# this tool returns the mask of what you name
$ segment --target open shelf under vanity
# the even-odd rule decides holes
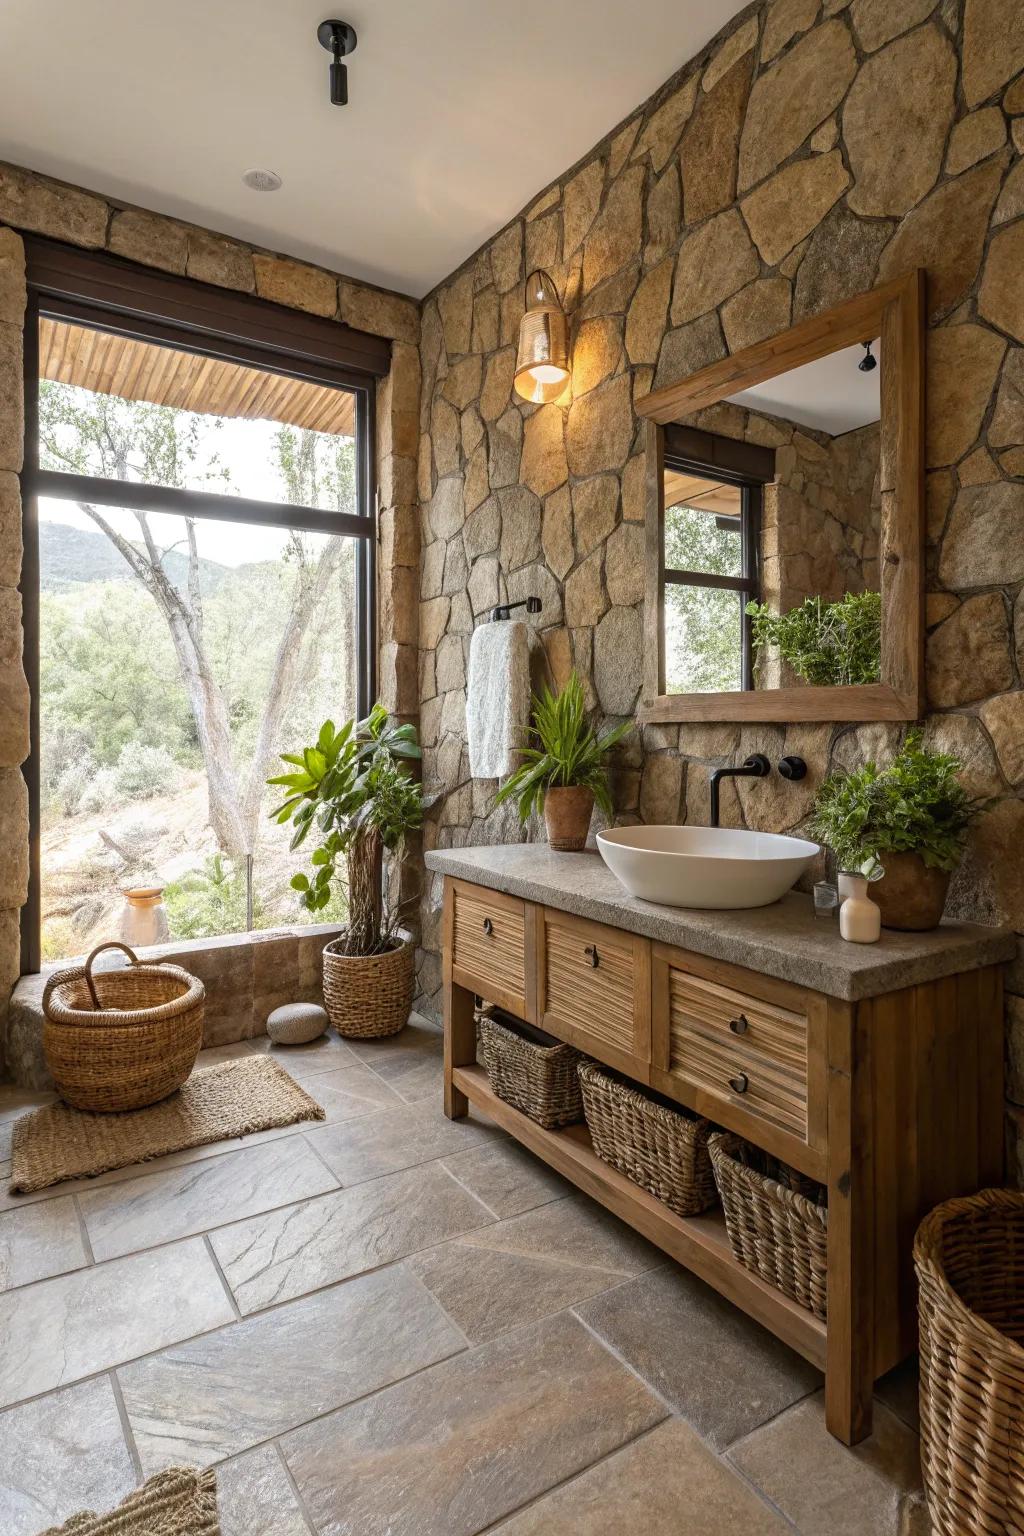
[[[484,1067],[476,1065],[453,1069],[453,1083],[490,1119],[571,1182],[772,1331],[823,1371],[826,1363],[826,1324],[743,1267],[732,1255],[721,1209],[686,1218],[676,1215],[665,1204],[601,1160],[593,1150],[587,1126],[580,1124],[557,1130],[547,1130],[493,1094]]]

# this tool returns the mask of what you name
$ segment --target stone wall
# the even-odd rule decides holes
[[[20,769],[29,751],[29,699],[22,662],[21,600],[17,589],[21,573],[21,500],[18,476],[23,460],[22,338],[26,300],[23,231],[84,247],[105,250],[147,266],[341,322],[392,341],[392,370],[378,385],[376,404],[378,509],[379,693],[395,714],[413,719],[417,712],[417,584],[419,536],[416,482],[419,388],[419,305],[413,300],[145,210],[128,207],[13,166],[0,164],[0,1000],[0,1076],[3,1072],[4,1007],[19,970],[19,910],[26,897],[28,870],[28,800]]]
[[[536,622],[557,678],[575,664],[605,716],[630,716],[640,691],[644,457],[634,402],[648,391],[918,264],[928,270],[928,739],[961,755],[970,786],[998,800],[978,825],[952,893],[951,911],[1024,930],[1024,689],[1024,162],[1024,11],[1017,0],[769,0],[750,9],[451,277],[422,306],[419,475],[422,521],[420,676],[427,779],[442,792],[428,840],[446,846],[521,836],[512,816],[491,811],[493,786],[470,781],[465,746],[465,663],[472,625],[498,597],[537,594],[544,604]],[[812,771],[801,785],[748,781],[722,799],[729,821],[779,829],[799,824],[827,767],[888,752],[900,733],[890,726],[650,727],[630,745],[617,783],[621,815],[672,821],[706,816],[708,764],[758,749],[806,756]],[[560,403],[530,408],[513,395],[512,378],[525,275],[536,265],[551,270],[570,316],[574,349],[572,392]],[[1012,973],[1008,1028],[1011,1098],[1024,1105],[1024,962]],[[421,989],[435,1004],[439,988],[437,882],[425,900]]]

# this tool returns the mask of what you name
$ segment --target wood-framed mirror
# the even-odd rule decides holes
[[[917,719],[923,709],[924,373],[924,273],[915,270],[651,393],[636,406],[648,423],[643,721],[665,723],[693,721],[860,721]]]

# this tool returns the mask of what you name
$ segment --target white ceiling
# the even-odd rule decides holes
[[[0,12],[0,157],[99,191],[420,296],[437,283],[702,47],[746,0],[418,0],[102,0],[4,0]],[[330,15],[354,24],[360,42],[349,62],[349,106],[331,107],[328,97],[328,54],[316,43],[316,26]],[[241,185],[243,171],[269,167],[284,178],[281,191],[261,195]]]
[[[727,397],[734,402],[836,436],[878,421],[880,417],[880,384],[881,366],[870,372],[861,372],[857,365],[866,356],[860,344],[838,351]],[[880,346],[876,339],[872,348],[875,358],[880,359]]]

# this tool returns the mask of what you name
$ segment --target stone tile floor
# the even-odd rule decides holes
[[[327,1121],[206,1147],[21,1199],[6,1194],[10,1126],[42,1097],[0,1085],[0,1527],[5,1536],[29,1536],[85,1507],[106,1508],[163,1465],[216,1463],[224,1536],[457,1536],[500,1530],[508,1536],[606,1536],[639,1526],[650,1536],[801,1532],[805,1536],[923,1536],[913,1371],[903,1370],[880,1385],[874,1436],[851,1453],[826,1435],[819,1373],[479,1118],[453,1124],[440,1113],[441,1036],[433,1026],[416,1019],[398,1039],[379,1043],[330,1040],[276,1054],[327,1109]],[[265,1040],[204,1052],[203,1061],[270,1047]]]

